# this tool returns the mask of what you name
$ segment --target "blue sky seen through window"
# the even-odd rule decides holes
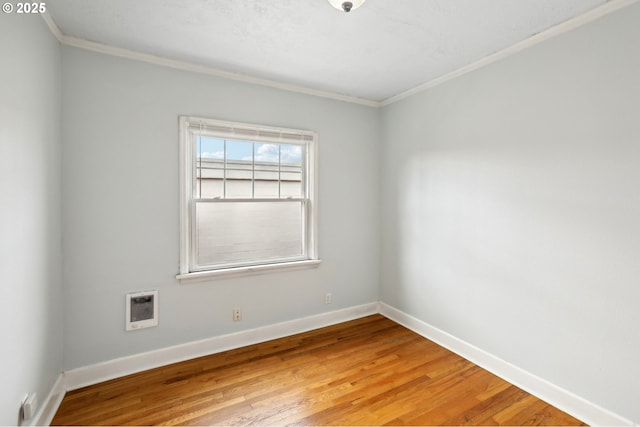
[[[280,156],[280,163],[286,164],[300,165],[302,157],[302,147],[298,145],[267,143],[258,143],[236,140],[226,140],[226,156],[227,160],[251,160],[255,157],[256,161],[274,162],[277,163]],[[225,139],[203,136],[198,136],[196,145],[197,149],[196,156],[200,158],[219,159],[225,159]]]

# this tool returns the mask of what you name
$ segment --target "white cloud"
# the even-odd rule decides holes
[[[258,144],[255,153],[255,160],[257,161],[278,162],[278,144]]]
[[[282,163],[297,164],[301,163],[302,151],[301,146],[291,145],[268,144],[264,143],[255,145],[255,161],[272,162],[277,163],[279,155],[281,159]],[[245,156],[242,160],[252,160],[251,156]]]
[[[284,163],[295,163],[293,164],[301,163],[301,159],[302,151],[301,146],[291,145],[282,145],[281,148],[281,161]]]

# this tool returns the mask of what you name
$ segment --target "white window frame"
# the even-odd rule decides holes
[[[226,277],[292,269],[313,268],[319,265],[317,234],[317,134],[311,131],[265,126],[188,116],[179,116],[180,140],[180,270],[176,277],[181,283],[214,279],[218,277]],[[194,260],[195,184],[196,165],[195,167],[196,136],[203,133],[217,137],[260,143],[296,144],[305,146],[302,162],[303,184],[303,197],[300,199],[305,207],[305,233],[303,237],[304,257],[292,261],[272,260],[257,261],[246,265],[218,265],[210,269],[193,269]],[[250,199],[255,202],[279,200],[277,199]],[[221,202],[233,202],[233,200],[221,200]],[[236,199],[247,201],[248,199]]]

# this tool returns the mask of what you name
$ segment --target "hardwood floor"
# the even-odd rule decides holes
[[[382,316],[374,315],[346,323],[143,372],[70,392],[65,397],[52,425],[343,425],[585,425],[576,419],[489,373],[470,362]]]

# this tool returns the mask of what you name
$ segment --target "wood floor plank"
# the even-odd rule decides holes
[[[70,392],[65,396],[52,425],[384,425],[585,425],[579,421],[451,352],[380,315],[373,315],[342,324],[146,371]]]

